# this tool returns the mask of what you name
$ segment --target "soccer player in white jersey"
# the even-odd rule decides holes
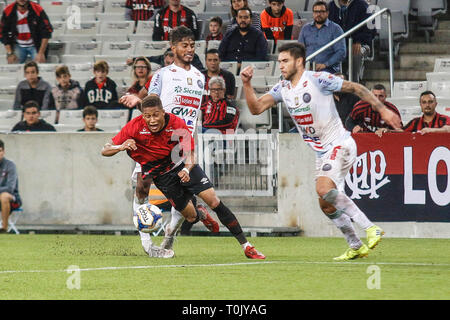
[[[339,117],[333,98],[333,92],[349,92],[357,95],[363,100],[369,102],[374,110],[379,112],[386,123],[397,129],[401,129],[401,121],[397,115],[387,108],[366,88],[359,84],[343,80],[326,72],[305,71],[305,50],[302,44],[294,43],[280,46],[278,59],[283,80],[274,86],[269,93],[257,98],[251,85],[251,80],[254,69],[250,66],[240,71],[249,111],[256,116],[280,102],[284,102],[291,117],[304,141],[316,152],[316,191],[319,197],[319,203],[322,210],[344,234],[349,247],[343,255],[333,258],[337,261],[345,261],[366,256],[379,242],[384,232],[381,228],[373,224],[366,216],[344,192],[345,177],[356,159],[357,151],[355,142],[348,131],[344,129]],[[356,234],[352,224],[351,219],[367,233],[368,246],[363,243]]]
[[[193,136],[195,132],[197,119],[199,114],[205,79],[203,74],[191,64],[194,57],[195,47],[195,37],[191,30],[183,26],[179,26],[171,31],[171,46],[175,56],[175,60],[173,64],[159,70],[153,77],[148,89],[148,95],[156,95],[161,98],[165,112],[171,113],[185,120],[186,124]],[[199,195],[217,215],[222,224],[226,226],[242,246],[247,257],[253,259],[265,259],[264,255],[257,251],[247,240],[236,217],[215,195],[209,199],[203,198],[201,192]],[[162,249],[171,249],[176,231],[184,220],[181,214],[173,208],[171,221],[165,231],[165,237],[161,245]],[[198,210],[198,214],[201,220],[205,225],[209,224],[211,231],[218,232],[218,224],[209,215],[207,211]],[[129,107],[137,106],[142,102],[137,96],[128,95],[121,98],[120,102]],[[151,240],[148,234],[140,233],[142,245],[151,244]],[[146,187],[150,183],[144,183]]]

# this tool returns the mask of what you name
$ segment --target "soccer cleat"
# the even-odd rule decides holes
[[[173,250],[161,248],[153,245],[149,248],[149,250],[148,254],[150,258],[173,258],[175,254]]]
[[[368,244],[368,248],[371,249],[373,249],[381,240],[381,238],[385,233],[381,228],[375,225],[366,230]]]
[[[262,260],[266,258],[263,254],[258,251],[252,246],[247,246],[244,251],[246,257],[250,259],[260,259]]]
[[[207,229],[214,233],[220,232],[219,231],[219,225],[210,215],[207,209],[203,205],[199,204],[196,208],[204,214],[205,218],[200,220],[205,226]]]
[[[350,248],[348,248],[345,252],[345,253],[340,256],[333,258],[334,261],[346,261],[353,260],[359,258],[365,257],[368,255],[369,251],[368,247],[364,244],[357,250]]]

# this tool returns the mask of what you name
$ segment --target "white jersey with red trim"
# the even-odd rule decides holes
[[[200,111],[201,102],[204,90],[205,77],[201,72],[192,65],[189,71],[174,64],[172,64],[158,70],[153,76],[150,84],[147,89],[149,94],[157,94],[161,100],[165,111],[173,114],[183,119],[192,134],[194,134],[197,121]]]
[[[293,87],[290,81],[282,80],[272,88],[268,94],[272,95],[277,102],[284,102],[285,105],[292,119],[303,139],[312,149],[320,154],[327,152],[337,143],[350,135],[350,133],[343,126],[336,108],[333,96],[333,92],[341,90],[343,80],[326,72],[304,71],[302,76],[296,87]]]

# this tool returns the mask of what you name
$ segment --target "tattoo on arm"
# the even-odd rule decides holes
[[[365,101],[371,104],[374,111],[379,111],[380,109],[385,107],[372,93],[371,91],[364,86],[357,83],[352,82],[348,81],[344,81],[341,90],[341,92],[351,93],[356,95],[361,98],[360,99]]]

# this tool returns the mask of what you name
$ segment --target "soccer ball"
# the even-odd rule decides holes
[[[150,233],[160,228],[163,218],[161,210],[157,206],[147,203],[138,207],[134,213],[133,217],[133,221],[136,228],[140,231],[146,233]]]

